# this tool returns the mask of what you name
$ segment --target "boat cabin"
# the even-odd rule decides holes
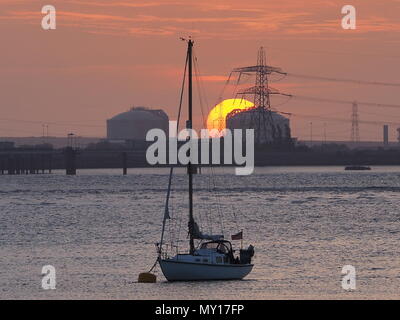
[[[231,252],[233,252],[231,243],[229,241],[225,240],[213,240],[215,241],[211,241],[203,243],[202,243],[200,248],[199,250],[207,249],[208,250],[212,250],[220,253],[227,254]]]
[[[195,263],[218,264],[230,264],[239,263],[235,259],[233,253],[232,246],[230,242],[225,240],[217,240],[213,241],[202,243],[199,249],[196,249],[194,255],[180,254],[176,255],[176,260],[185,261]]]

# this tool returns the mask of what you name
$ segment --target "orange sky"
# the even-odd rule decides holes
[[[164,108],[173,120],[176,116],[181,76],[185,54],[185,44],[177,40],[181,36],[194,35],[195,47],[207,94],[208,108],[216,104],[226,77],[233,67],[255,65],[258,46],[266,47],[269,64],[281,67],[286,72],[334,77],[390,82],[400,82],[400,0],[354,0],[350,2],[357,8],[357,30],[342,30],[341,25],[341,9],[348,1],[284,0],[276,1],[256,0],[238,1],[174,0],[151,1],[105,0],[53,0],[39,1],[0,0],[0,35],[2,42],[0,53],[0,136],[41,136],[43,123],[49,123],[49,135],[64,136],[70,131],[82,136],[105,136],[105,119],[134,105]],[[271,85],[288,93],[321,97],[400,104],[399,87],[382,87],[324,82],[288,77]],[[291,120],[294,135],[307,140],[310,136],[310,122],[313,122],[314,139],[322,139],[325,121],[328,140],[349,140],[351,123],[293,116]],[[272,103],[281,111],[317,116],[350,119],[351,106],[291,100],[284,105],[285,99],[275,98]],[[400,109],[379,109],[360,106],[360,120],[400,123]],[[49,3],[57,8],[57,30],[47,31],[41,29],[41,7]],[[381,124],[360,124],[361,140],[380,140],[382,136]],[[395,140],[395,123],[391,127],[391,139]],[[199,110],[197,124],[201,123]]]

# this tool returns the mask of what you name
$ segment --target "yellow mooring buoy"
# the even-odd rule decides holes
[[[153,274],[148,272],[144,272],[146,273],[140,273],[138,277],[138,282],[141,283],[155,283],[156,281],[156,275]]]

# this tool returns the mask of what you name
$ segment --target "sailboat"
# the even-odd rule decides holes
[[[219,280],[237,280],[242,279],[248,275],[253,269],[252,258],[254,255],[254,247],[250,245],[247,249],[240,249],[238,256],[229,241],[224,239],[224,235],[210,235],[202,233],[194,218],[193,187],[193,175],[197,167],[189,162],[187,166],[188,181],[189,217],[188,223],[189,249],[187,253],[177,253],[173,256],[169,256],[168,253],[163,251],[165,227],[167,219],[169,219],[169,202],[171,187],[173,168],[170,169],[169,181],[161,236],[161,240],[158,244],[158,262],[165,277],[169,281]],[[186,129],[192,129],[192,52],[194,43],[192,39],[186,40],[188,44],[185,71],[186,76],[186,65],[188,70],[188,118],[186,124]],[[236,240],[243,239],[243,231],[232,236],[232,240]]]

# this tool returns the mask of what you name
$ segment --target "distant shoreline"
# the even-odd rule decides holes
[[[381,150],[340,151],[334,152],[310,151],[270,151],[256,152],[255,157],[255,166],[261,167],[266,166],[335,166],[364,165],[368,166],[379,165],[393,166],[400,165],[400,150],[392,149],[387,150],[383,149]],[[76,169],[96,169],[125,168],[168,167],[168,165],[149,165],[146,160],[146,154],[145,150],[136,151],[122,150],[78,150],[76,156]],[[16,149],[11,151],[0,151],[0,173],[6,174],[9,167],[15,168],[28,169],[33,167],[38,170],[47,169],[66,169],[66,158],[63,150],[20,150]],[[213,165],[213,167],[229,167],[233,165]],[[124,152],[126,158],[126,162],[124,166]],[[209,166],[204,163],[203,167]]]

